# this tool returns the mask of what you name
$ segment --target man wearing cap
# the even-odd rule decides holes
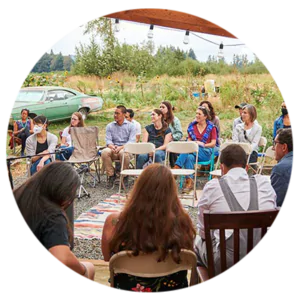
[[[235,109],[239,109],[239,111],[240,117],[239,117],[235,119],[234,118],[233,125],[233,131],[236,126],[237,125],[243,122],[242,119],[242,108],[246,105],[248,104],[244,102],[242,103],[238,104],[240,105],[235,105]]]

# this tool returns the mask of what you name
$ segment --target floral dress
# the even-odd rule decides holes
[[[187,274],[187,270],[183,271],[180,271],[166,276],[149,278],[133,276],[128,274],[120,273],[115,274],[114,279],[114,287],[118,289],[127,290],[138,292],[157,292],[173,290],[179,289],[183,288],[188,287]]]

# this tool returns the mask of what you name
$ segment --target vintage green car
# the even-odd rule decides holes
[[[90,112],[101,110],[103,103],[103,99],[99,97],[87,95],[70,88],[54,86],[42,86],[40,87],[31,87],[21,88],[15,101],[10,120],[10,125],[15,120],[20,119],[21,110],[24,108],[30,110],[29,117],[33,118],[38,115],[43,115],[47,117],[49,121],[55,121],[70,118],[73,112],[80,112],[85,120]]]

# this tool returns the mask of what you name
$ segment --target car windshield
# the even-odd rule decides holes
[[[41,90],[36,90],[28,91],[20,90],[16,100],[16,102],[37,102],[41,100],[42,100],[45,91]]]

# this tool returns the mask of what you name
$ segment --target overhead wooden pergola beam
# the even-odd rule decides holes
[[[140,23],[151,24],[159,26],[179,29],[184,30],[189,30],[194,32],[198,32],[208,34],[232,38],[236,38],[232,34],[220,27],[204,19],[188,14],[180,12],[164,9],[136,9],[134,10],[130,10],[118,12],[104,16],[110,18],[117,18],[123,20],[131,21]]]

